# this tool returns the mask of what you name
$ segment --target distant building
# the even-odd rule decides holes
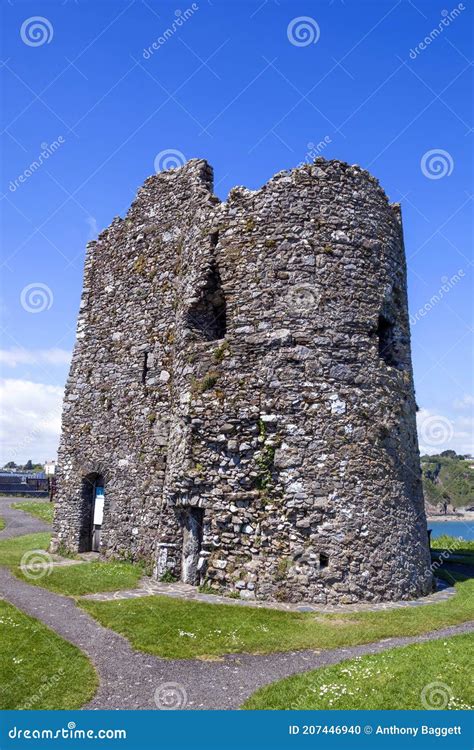
[[[45,461],[44,466],[44,471],[46,475],[47,476],[51,476],[55,474],[56,470],[56,462],[55,460],[51,460],[49,461]]]

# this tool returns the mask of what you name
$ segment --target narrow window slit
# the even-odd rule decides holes
[[[329,557],[328,555],[324,553],[320,553],[320,569],[327,568],[329,565]]]
[[[397,366],[398,362],[396,352],[394,330],[394,324],[382,315],[379,315],[376,333],[378,338],[378,348],[380,358],[384,360],[387,365],[392,366]]]
[[[190,308],[187,313],[187,325],[198,339],[205,341],[210,341],[224,338],[227,330],[226,309],[226,302],[219,270],[214,259],[207,271],[204,282],[199,291],[198,299]],[[210,235],[210,243],[214,249],[218,242],[218,231]]]
[[[143,385],[144,383],[145,385],[148,372],[148,353],[144,351],[143,360],[142,370],[141,381]]]

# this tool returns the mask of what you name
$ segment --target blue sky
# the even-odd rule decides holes
[[[54,2],[3,0],[2,5],[2,255],[2,425],[5,448],[0,461],[51,458],[56,449],[60,402],[72,347],[81,286],[85,245],[118,214],[123,216],[143,180],[163,165],[194,157],[205,157],[214,167],[216,192],[223,200],[234,184],[257,189],[275,173],[311,159],[318,143],[320,155],[362,165],[377,176],[392,201],[402,202],[408,267],[413,354],[422,450],[433,453],[446,448],[472,452],[472,253],[472,16],[471,5],[404,0],[348,1],[203,0],[179,4],[149,0],[58,0]],[[27,169],[44,151],[48,154],[36,170]]]

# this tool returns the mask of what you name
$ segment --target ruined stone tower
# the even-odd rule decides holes
[[[147,179],[124,220],[118,218],[88,248],[76,344],[64,404],[54,543],[76,551],[98,549],[105,555],[150,562],[157,577],[174,578],[249,598],[330,603],[409,598],[431,590],[430,560],[420,477],[407,308],[404,250],[399,206],[390,204],[376,180],[357,166],[317,158],[315,163],[277,174],[257,192],[235,187],[224,204],[212,193],[212,169],[200,159]]]

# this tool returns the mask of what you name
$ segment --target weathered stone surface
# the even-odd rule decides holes
[[[390,600],[415,596],[431,591],[430,563],[419,468],[408,324],[404,251],[399,209],[391,206],[376,180],[361,168],[319,158],[314,164],[277,174],[257,192],[236,187],[223,204],[212,193],[212,169],[201,159],[147,179],[124,220],[118,219],[88,247],[76,345],[64,402],[54,543],[74,550],[87,547],[91,518],[90,482],[103,481],[106,493],[100,548],[105,556],[147,560],[159,577],[166,573],[246,598],[327,603]]]

